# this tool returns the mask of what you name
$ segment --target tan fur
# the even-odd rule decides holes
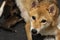
[[[41,29],[42,26],[44,25],[41,23],[41,19],[44,19],[43,17],[45,17],[45,18],[47,21],[52,22],[50,26],[44,29],[44,28],[40,32],[42,35],[55,35],[57,37],[56,40],[60,40],[59,38],[60,38],[60,36],[59,35],[60,35],[60,31],[58,32],[56,30],[59,30],[57,28],[58,9],[57,6],[54,4],[55,7],[56,8],[56,12],[54,16],[53,15],[51,15],[47,11],[46,9],[48,9],[49,5],[52,5],[49,2],[45,2],[45,1],[41,2],[37,7],[31,9],[31,11],[30,11],[30,15],[32,17],[32,16],[35,16],[36,17],[36,20],[34,20],[32,22],[34,29]],[[56,35],[57,34],[57,35]],[[59,34],[59,35],[58,35]],[[58,36],[57,35],[58,35]]]
[[[22,13],[21,14],[24,14],[25,17],[26,17],[26,18],[23,17],[23,15],[21,15],[22,17],[26,20],[26,25],[25,28],[26,28],[27,38],[28,38],[28,40],[32,40],[32,34],[31,34],[31,30],[33,28],[39,31],[39,33],[41,33],[42,35],[55,35],[56,38],[56,40],[60,40],[60,30],[57,28],[57,24],[58,22],[57,23],[58,13],[59,13],[59,10],[58,7],[56,5],[57,5],[57,1],[56,0],[42,0],[41,2],[38,2],[35,0],[36,1],[36,5],[33,8],[31,4],[32,4],[32,2],[34,2],[33,0],[31,1],[31,0],[25,0],[25,2],[21,2],[22,0],[20,0],[21,3],[16,2]],[[53,12],[49,13],[49,9],[50,9],[50,7],[53,5],[54,6],[54,9]],[[44,23],[41,23],[41,21],[43,19],[47,20],[47,23],[44,24]],[[24,9],[27,12],[26,14],[28,14],[29,15],[29,18],[27,18],[27,15],[25,15],[25,13],[23,12]],[[36,19],[35,20],[32,19],[32,16],[34,16]],[[22,4],[22,5],[18,5],[18,4]],[[23,7],[23,8],[20,8],[20,7]],[[47,27],[45,27],[46,25]],[[24,5],[22,6],[22,5]],[[31,27],[33,27],[31,28]],[[18,0],[17,0],[18,1]],[[27,19],[27,20],[26,19]],[[44,27],[43,27],[44,26]]]

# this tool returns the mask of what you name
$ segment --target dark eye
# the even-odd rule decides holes
[[[40,21],[43,23],[45,23],[47,21],[44,19]]]
[[[32,16],[32,19],[35,20],[36,19],[35,16]]]

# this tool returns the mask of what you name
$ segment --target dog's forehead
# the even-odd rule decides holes
[[[49,7],[50,3],[48,2],[42,2],[36,7],[39,7],[41,9],[45,9]]]
[[[42,16],[47,14],[48,12],[45,6],[40,6],[42,7],[33,8],[30,12],[30,14],[39,16],[43,15]]]
[[[30,11],[31,14],[39,16],[49,15],[47,8],[48,9],[50,5],[50,3],[48,2],[40,2],[40,5],[39,3],[37,7],[33,7]]]

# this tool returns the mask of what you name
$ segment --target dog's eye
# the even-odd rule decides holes
[[[35,20],[36,19],[35,16],[32,16],[32,19]]]
[[[43,23],[45,23],[47,21],[43,19],[43,20],[40,21]]]

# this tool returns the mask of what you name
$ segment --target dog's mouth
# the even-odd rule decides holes
[[[36,29],[32,29],[31,32],[32,35],[36,35],[40,34]]]

